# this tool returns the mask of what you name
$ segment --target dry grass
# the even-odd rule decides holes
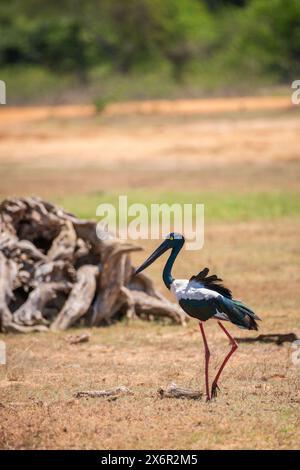
[[[157,448],[161,449],[248,448],[299,448],[300,436],[300,365],[292,365],[290,344],[282,345],[240,342],[240,347],[222,377],[221,392],[216,401],[209,403],[157,398],[156,389],[173,381],[184,387],[203,388],[203,354],[201,341],[196,322],[191,321],[187,328],[137,322],[92,330],[91,342],[79,345],[70,345],[66,340],[67,333],[54,333],[23,336],[9,335],[1,338],[7,342],[8,364],[0,369],[0,445],[4,448],[79,448],[116,449]],[[299,335],[299,254],[296,249],[299,223],[292,222],[280,223],[273,222],[268,224],[248,223],[247,228],[241,224],[226,225],[210,227],[207,232],[206,248],[198,258],[185,252],[175,268],[182,275],[196,271],[201,266],[208,264],[229,280],[236,294],[250,303],[262,317],[261,333],[281,333],[294,332]],[[121,384],[131,387],[135,395],[112,400],[99,398],[73,399],[73,393],[80,390],[109,388]],[[213,356],[213,371],[229,347],[226,338],[212,320],[206,325]],[[230,331],[239,338],[256,337],[256,332],[243,332],[232,326]],[[152,267],[152,275],[158,280],[160,264]]]
[[[189,449],[300,448],[300,365],[292,365],[290,344],[240,343],[239,348],[222,376],[220,396],[214,402],[159,399],[156,389],[175,381],[179,386],[203,389],[203,349],[197,323],[192,320],[186,328],[140,322],[122,323],[108,328],[92,329],[89,343],[71,345],[65,340],[69,333],[0,336],[7,343],[8,365],[0,367],[0,447],[6,449],[27,448],[168,449]],[[299,112],[282,111],[271,114],[238,112],[231,115],[156,116],[100,117],[81,116],[39,117],[38,121],[22,118],[3,121],[0,127],[1,139],[0,162],[1,181],[0,196],[35,193],[52,198],[84,194],[102,190],[117,191],[139,188],[149,191],[207,191],[244,193],[248,191],[299,191]],[[261,333],[296,333],[300,338],[299,301],[299,241],[300,219],[292,218],[226,223],[215,222],[206,224],[205,246],[201,253],[184,252],[175,267],[175,274],[180,277],[189,276],[207,264],[233,288],[236,297],[245,300],[263,318]],[[124,384],[134,390],[134,395],[111,400],[102,398],[76,399],[72,396],[78,390],[107,388]],[[213,356],[212,367],[214,371],[229,347],[227,339],[212,320],[206,327]],[[160,287],[162,261],[152,265],[148,272]],[[257,332],[244,332],[232,326],[229,330],[239,338],[255,337]],[[147,253],[155,247],[155,242],[143,242]],[[138,264],[146,254],[136,253],[134,260]]]

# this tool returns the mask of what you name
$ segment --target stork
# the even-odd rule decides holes
[[[260,319],[250,308],[240,301],[232,298],[231,291],[221,283],[223,281],[215,275],[208,276],[209,269],[205,268],[196,275],[191,277],[190,280],[182,279],[174,279],[172,275],[172,269],[175,261],[185,242],[183,235],[176,233],[170,233],[163,242],[146,260],[140,267],[136,269],[135,274],[140,273],[149,266],[164,253],[169,250],[171,251],[164,268],[162,277],[165,285],[174,294],[179,305],[189,316],[196,318],[199,322],[200,331],[203,339],[205,356],[205,384],[207,401],[216,396],[219,389],[218,382],[221,374],[226,364],[238,346],[236,342],[222,323],[222,321],[228,321],[242,329],[257,330],[258,328],[256,321]],[[210,353],[204,329],[204,322],[211,318],[216,319],[220,328],[225,334],[229,340],[231,345],[231,349],[224,359],[212,383],[211,390],[209,386],[209,365]]]

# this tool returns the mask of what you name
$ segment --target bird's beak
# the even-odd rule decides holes
[[[165,240],[147,259],[141,266],[136,269],[134,275],[135,275],[141,272],[149,266],[158,258],[170,248],[170,247],[167,240]]]

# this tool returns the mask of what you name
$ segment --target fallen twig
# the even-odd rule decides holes
[[[201,399],[203,394],[199,391],[186,389],[178,387],[175,383],[171,383],[173,384],[168,385],[166,389],[160,388],[158,389],[158,393],[161,398],[183,398],[192,399],[196,400]]]
[[[133,393],[131,390],[124,386],[119,386],[114,388],[106,390],[90,391],[80,391],[75,393],[74,396],[76,398],[90,397],[94,398],[101,397],[115,397],[127,395],[132,395]]]
[[[81,333],[83,334],[72,336],[67,336],[67,338],[66,338],[69,344],[76,344],[85,343],[89,341],[90,339],[90,334],[86,333]]]

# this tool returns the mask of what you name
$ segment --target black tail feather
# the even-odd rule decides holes
[[[223,299],[223,306],[225,306],[226,313],[230,321],[240,327],[245,329],[252,330],[258,330],[258,325],[256,321],[260,319],[251,309],[241,302],[233,299],[231,300]]]
[[[207,276],[209,272],[209,268],[206,267],[195,276],[190,277],[191,282],[193,280],[203,284],[203,286],[209,289],[213,290],[230,299],[232,298],[232,294],[230,290],[222,284],[221,285],[222,279],[220,278],[216,275]]]

